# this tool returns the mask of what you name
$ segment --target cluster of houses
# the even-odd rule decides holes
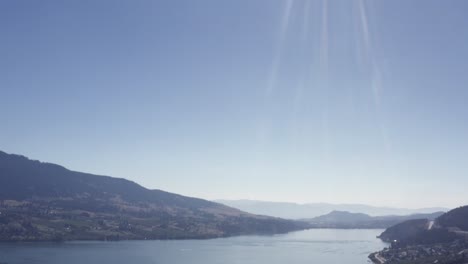
[[[445,264],[468,263],[468,241],[464,239],[460,239],[451,243],[445,244],[423,245],[414,245],[401,248],[395,247],[386,248],[380,252],[374,253],[370,256],[374,263],[384,264],[403,263],[413,263],[411,264],[424,263]]]

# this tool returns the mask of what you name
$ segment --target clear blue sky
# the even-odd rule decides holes
[[[221,198],[234,199],[243,198],[279,201],[361,203],[404,207],[445,206],[452,207],[468,203],[468,18],[468,0],[416,0],[361,1],[291,0],[251,1],[212,0],[122,1],[109,0],[57,1],[2,0],[0,4],[0,150],[60,164],[74,170],[128,178],[148,187],[210,199]]]

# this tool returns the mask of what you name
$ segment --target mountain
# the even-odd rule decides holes
[[[456,235],[468,236],[468,206],[464,206],[449,211],[441,215],[432,221],[429,219],[421,219],[406,221],[391,227],[384,231],[379,237],[384,241],[390,242],[393,241],[398,241],[402,244],[429,243],[441,243],[447,240],[455,238]]]
[[[307,223],[251,214],[217,203],[158,190],[150,190],[128,180],[73,171],[58,165],[31,160],[23,156],[8,154],[0,151],[0,241],[68,240],[109,239],[164,239],[187,238],[208,238],[247,234],[269,234],[286,232],[307,228]]]
[[[321,216],[309,219],[301,219],[304,221],[310,223],[312,228],[387,228],[396,224],[409,220],[414,219],[418,219],[423,218],[432,220],[443,214],[445,212],[439,212],[428,214],[416,214],[405,216],[397,216],[393,215],[389,216],[377,216],[375,217],[360,213],[352,213],[344,211],[333,211],[328,214]]]
[[[468,206],[464,206],[452,210],[443,215],[437,219],[437,223],[438,225],[457,230],[463,232],[468,232]]]
[[[280,202],[273,202],[250,200],[217,200],[215,201],[231,207],[239,209],[243,211],[255,214],[267,215],[290,219],[301,219],[317,217],[335,211],[345,211],[353,213],[363,213],[372,216],[402,215],[421,214],[425,214],[443,211],[447,211],[450,209],[437,207],[431,208],[413,209],[384,207],[378,207],[360,204],[343,204],[313,203],[303,204]]]
[[[430,223],[428,219],[412,219],[395,225],[388,228],[378,237],[386,242],[403,241],[407,239],[415,236],[427,230]]]
[[[403,222],[388,228],[378,237],[387,242],[391,242],[391,247],[385,249],[381,251],[370,254],[369,257],[374,263],[407,263],[422,264],[429,263],[452,264],[468,263],[468,206],[464,206],[452,210],[438,217],[434,220],[422,219],[414,219]]]

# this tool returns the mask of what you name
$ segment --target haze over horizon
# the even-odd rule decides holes
[[[273,215],[267,213],[255,212],[255,207],[259,207],[264,209],[262,203],[271,204],[274,210],[279,210],[274,206],[289,205],[301,206],[314,205],[327,205],[323,208],[324,212],[317,214],[317,216],[328,212],[332,210],[335,211],[345,211],[365,213],[373,215],[373,214],[364,211],[375,209],[382,212],[376,215],[407,215],[419,213],[428,213],[440,211],[447,211],[452,208],[434,206],[428,207],[395,207],[384,205],[379,205],[367,203],[348,203],[316,201],[303,202],[289,201],[263,200],[240,198],[235,198],[231,199],[227,198],[223,199],[215,199],[203,197],[194,197],[197,198],[201,198],[230,206],[230,207],[239,209],[246,212],[264,215]],[[45,161],[33,159],[20,154],[12,153],[6,153],[0,150],[0,154],[4,153],[8,155],[14,155],[21,156],[29,160],[38,161],[42,163],[51,164],[62,166],[62,165]],[[149,189],[159,189],[157,188],[153,188],[142,185],[136,181],[137,184]],[[307,213],[307,209],[303,208],[298,210],[302,213]],[[112,177],[112,175],[98,175],[91,172],[83,172],[86,173],[90,173],[98,176],[108,176]],[[291,217],[281,215],[276,217],[289,218]],[[282,214],[288,215],[288,210],[285,210]],[[72,171],[78,171],[66,167],[65,169]],[[249,204],[255,206],[251,208],[248,207]],[[389,211],[384,210],[389,208]],[[364,210],[363,207],[367,207]]]
[[[412,1],[335,1],[331,0],[221,1],[217,0],[135,1],[8,1],[0,1],[0,32],[3,37],[0,46],[0,121],[3,125],[0,140],[0,150],[64,166],[72,170],[125,178],[147,187],[207,199],[245,199],[305,203],[321,202],[363,204],[406,208],[445,207],[452,208],[467,204],[468,168],[468,89],[468,30],[467,1],[453,0],[450,5],[436,0]]]

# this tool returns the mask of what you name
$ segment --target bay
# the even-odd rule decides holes
[[[311,264],[315,263],[324,264],[331,264],[340,263],[355,264],[370,263],[367,257],[371,252],[380,250],[387,245],[375,237],[384,230],[351,230],[329,229],[314,229],[284,234],[268,236],[244,236],[204,240],[126,241],[111,242],[91,241],[82,241],[58,243],[43,242],[39,243],[0,243],[0,263],[17,264],[84,264],[99,264],[103,263],[116,264],[132,263],[141,264],[278,264]]]

